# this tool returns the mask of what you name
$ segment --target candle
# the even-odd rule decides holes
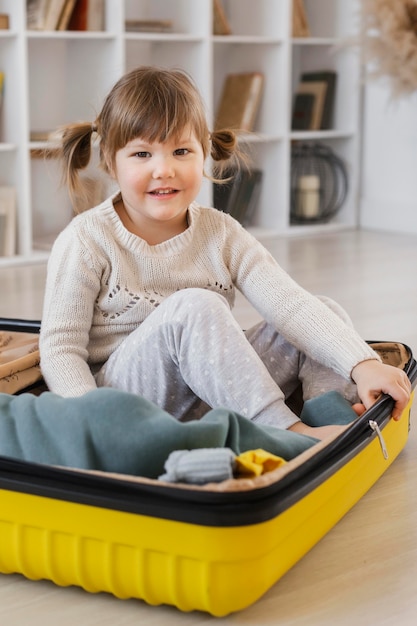
[[[296,212],[298,217],[307,218],[315,218],[319,216],[320,212],[320,180],[318,175],[303,175],[298,178],[297,195],[297,210]]]

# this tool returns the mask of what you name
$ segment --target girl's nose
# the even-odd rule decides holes
[[[153,177],[154,179],[169,178],[174,177],[175,171],[173,161],[171,157],[161,157],[156,160],[154,164]]]

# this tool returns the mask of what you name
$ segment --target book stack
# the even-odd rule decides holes
[[[228,74],[225,79],[216,117],[215,130],[226,129],[230,129],[248,132],[252,131],[260,105],[264,84],[264,75],[260,72],[247,72],[241,73]]]
[[[104,26],[104,0],[27,0],[27,30],[103,30]]]
[[[333,117],[337,74],[333,71],[318,71],[316,72],[306,72],[301,75],[301,79],[295,94],[294,99],[292,118],[292,130],[327,130],[333,127]]]
[[[260,196],[262,179],[262,171],[257,169],[244,169],[240,170],[230,170],[225,174],[225,179],[231,178],[229,182],[214,184],[213,195],[213,203],[215,208],[224,212],[228,213],[237,220],[244,226],[248,226],[252,223]]]

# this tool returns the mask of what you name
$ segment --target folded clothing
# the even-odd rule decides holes
[[[39,348],[38,344],[39,340],[39,335],[35,333],[29,333],[9,331],[0,331],[0,392],[14,394],[42,379],[42,376],[39,364],[40,360]]]

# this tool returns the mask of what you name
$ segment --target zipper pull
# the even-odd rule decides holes
[[[388,460],[388,454],[384,439],[379,427],[376,421],[372,420],[369,420],[369,425],[371,428],[376,434],[379,440],[382,452],[385,459]]]

